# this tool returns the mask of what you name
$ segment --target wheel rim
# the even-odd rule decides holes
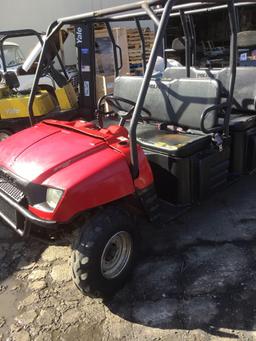
[[[101,272],[103,276],[107,279],[111,279],[115,278],[120,275],[127,265],[130,259],[132,251],[132,239],[129,233],[125,231],[120,231],[110,238],[103,251],[101,258]]]
[[[9,134],[4,132],[0,132],[0,141],[2,141],[9,137]]]

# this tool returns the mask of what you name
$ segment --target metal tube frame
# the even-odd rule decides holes
[[[141,21],[137,18],[134,19],[137,27],[141,42],[141,52],[143,64],[143,70],[145,73],[146,67],[146,51],[145,40],[144,36],[140,22]]]
[[[144,102],[148,88],[152,75],[157,56],[158,51],[162,43],[162,39],[164,38],[165,29],[167,25],[169,19],[169,15],[176,0],[167,0],[159,25],[156,35],[152,50],[150,56],[148,64],[143,80],[138,96],[131,121],[130,128],[130,138],[131,160],[131,171],[133,178],[137,178],[139,174],[138,155],[136,135],[136,131],[137,125],[139,119],[139,115],[143,107]]]
[[[63,24],[58,24],[55,20],[49,27],[46,34],[46,38],[43,44],[42,50],[39,59],[34,79],[30,94],[29,100],[28,102],[28,106],[29,120],[32,127],[33,123],[33,105],[37,90],[37,86],[38,86],[41,75],[44,65],[44,59],[46,55],[47,49],[51,42],[50,39],[53,37],[54,33],[61,29],[62,25]]]
[[[209,3],[202,2],[200,3],[193,3],[193,8],[198,8],[196,9],[189,9],[187,8],[191,8],[191,4],[180,6],[173,6],[173,13],[170,14],[170,17],[176,17],[180,15],[179,10],[182,9],[186,15],[191,14],[208,12],[215,11],[227,8],[229,6],[226,4],[222,5],[210,6]],[[142,12],[138,12],[134,14],[133,14],[114,16],[107,19],[113,22],[119,22],[124,20],[126,21],[131,20],[131,21],[138,17],[142,20],[146,20],[147,16]],[[255,5],[255,2],[249,1],[251,2],[239,2],[234,4],[235,7],[237,7]],[[162,14],[163,10],[161,7],[160,9],[156,9],[154,10],[155,14],[160,16]]]
[[[149,7],[159,4],[159,1],[148,0],[145,7],[145,1],[141,1],[136,3],[123,5],[107,9],[59,19],[51,24],[48,29],[46,37],[39,60],[29,101],[29,114],[31,124],[33,124],[33,103],[35,96],[37,86],[43,66],[43,63],[49,42],[55,33],[65,24],[74,24],[80,22],[93,22],[102,21],[100,22],[120,21],[129,19],[130,15],[109,18],[104,16],[124,12],[130,11],[143,8],[146,13],[142,13],[142,17],[154,15],[154,17],[158,14],[162,14],[158,26],[155,39],[141,87],[131,120],[130,133],[131,168],[133,178],[137,178],[139,174],[138,155],[136,135],[136,131],[139,115],[142,109],[152,75],[158,52],[163,40],[166,27],[173,8],[175,4],[176,0],[167,0],[165,6],[161,11],[157,10],[153,13]],[[228,136],[229,132],[229,121],[232,103],[234,89],[236,70],[236,18],[234,14],[234,0],[229,0],[228,7],[231,26],[231,46],[232,52],[230,58],[230,63],[231,71],[228,102],[228,109],[225,118],[225,135]],[[192,11],[184,12],[183,8],[190,7],[188,6],[175,7],[178,11],[181,7],[182,15],[192,13]],[[130,18],[137,18],[141,17],[141,14],[137,15],[133,13]],[[187,57],[188,66],[190,66],[189,57]],[[174,15],[179,15],[179,13],[174,13]],[[189,32],[187,32],[187,37],[189,37]],[[190,70],[187,69],[188,76]]]
[[[142,5],[142,7],[148,15],[151,20],[152,18],[152,20],[156,26],[157,27],[159,26],[160,22],[157,16],[154,12],[148,5],[148,3],[147,5],[146,3]]]
[[[61,18],[55,21],[48,27],[45,40],[42,49],[40,56],[32,87],[30,95],[28,104],[28,108],[29,118],[31,126],[33,125],[33,104],[35,97],[39,81],[43,67],[44,57],[45,59],[47,48],[49,47],[50,43],[49,43],[55,33],[59,31],[65,24],[75,24],[85,22],[95,22],[99,21],[103,22],[107,22],[112,21],[108,18],[104,18],[104,16],[109,15],[135,10],[141,9],[145,2],[145,0],[139,2],[117,6],[112,8],[97,11],[69,17]],[[159,4],[160,0],[146,0],[147,6],[151,6]],[[103,18],[100,20],[98,19]]]
[[[43,40],[40,33],[32,29],[23,29],[21,30],[1,31],[0,32],[0,51],[3,67],[3,71],[6,72],[7,70],[6,60],[5,58],[3,44],[4,46],[4,41],[10,38],[15,38],[32,36],[36,36],[41,44],[42,46],[43,44]]]
[[[192,16],[193,15],[187,15],[189,27],[191,43],[191,66],[195,66],[196,64],[197,53],[196,40],[196,36],[195,29],[194,20]]]
[[[115,69],[115,75],[117,78],[119,74],[118,65],[118,61],[116,44],[114,36],[109,22],[107,22],[106,25],[107,30],[111,41],[112,42],[113,50],[114,63]]]
[[[189,79],[190,77],[191,57],[191,41],[189,29],[188,25],[187,18],[183,10],[180,11],[180,16],[183,30],[185,37],[185,51],[186,69],[186,75]]]
[[[233,98],[235,83],[236,78],[237,58],[237,17],[234,5],[234,0],[229,0],[228,5],[228,9],[230,25],[231,32],[230,45],[230,74],[229,89],[227,101],[227,108],[224,119],[224,132],[225,136],[229,137],[229,126],[231,111],[232,110]]]

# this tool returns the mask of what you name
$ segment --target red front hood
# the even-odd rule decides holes
[[[26,180],[41,183],[47,178],[59,170],[82,158],[84,158],[99,149],[108,148],[108,146],[104,140],[74,131],[61,128],[57,126],[53,126],[42,123],[22,131],[10,137],[6,140],[0,143],[0,166],[7,169]]]

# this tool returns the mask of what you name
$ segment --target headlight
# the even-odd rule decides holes
[[[63,191],[58,189],[52,188],[48,188],[47,190],[46,197],[46,201],[49,206],[50,207],[54,210],[58,204],[62,196],[63,192]]]

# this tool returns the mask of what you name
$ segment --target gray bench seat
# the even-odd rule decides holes
[[[230,122],[229,127],[230,125],[230,130],[235,132],[236,131],[244,131],[251,128],[256,126],[256,115],[248,115],[240,113],[236,113],[238,114],[231,114],[230,118]],[[219,125],[223,124],[224,120],[225,119],[220,118],[219,121]]]
[[[148,149],[154,151],[160,152],[166,154],[176,157],[185,157],[190,156],[199,151],[205,148],[209,145],[211,141],[211,137],[207,135],[173,132],[166,129],[161,131],[156,125],[150,124],[139,124],[137,127],[137,141],[144,149]]]
[[[237,67],[236,84],[235,82],[234,97],[233,112],[230,118],[230,127],[231,131],[239,131],[246,130],[252,127],[256,126],[256,109],[255,105],[256,101],[256,67]],[[221,91],[222,95],[227,96],[229,87],[230,72],[229,68],[217,69],[199,69],[192,66],[190,70],[191,74],[191,78],[200,79],[214,79],[218,80],[221,86]],[[166,68],[163,75],[163,79],[170,79],[174,78],[177,79],[186,77],[186,67],[172,67],[170,68]],[[223,119],[218,122],[223,122]]]
[[[210,79],[189,79],[185,78],[162,81],[153,79],[150,83],[143,107],[150,113],[147,117],[150,123],[146,124],[139,124],[137,127],[137,142],[145,149],[155,151],[177,157],[186,157],[202,150],[211,144],[211,136],[204,134],[200,131],[201,127],[201,117],[205,110],[211,107],[216,107],[207,115],[204,126],[208,129],[216,126],[218,111],[216,108],[220,102],[220,90],[218,81]],[[115,79],[114,95],[136,102],[141,85],[143,80],[142,77],[131,77],[126,76]],[[157,123],[162,123],[162,126],[172,125],[183,128],[184,132],[173,132],[167,129],[158,129]],[[132,108],[127,104],[122,104],[123,110],[128,111]],[[187,130],[191,130],[198,131],[198,133],[188,133]]]

